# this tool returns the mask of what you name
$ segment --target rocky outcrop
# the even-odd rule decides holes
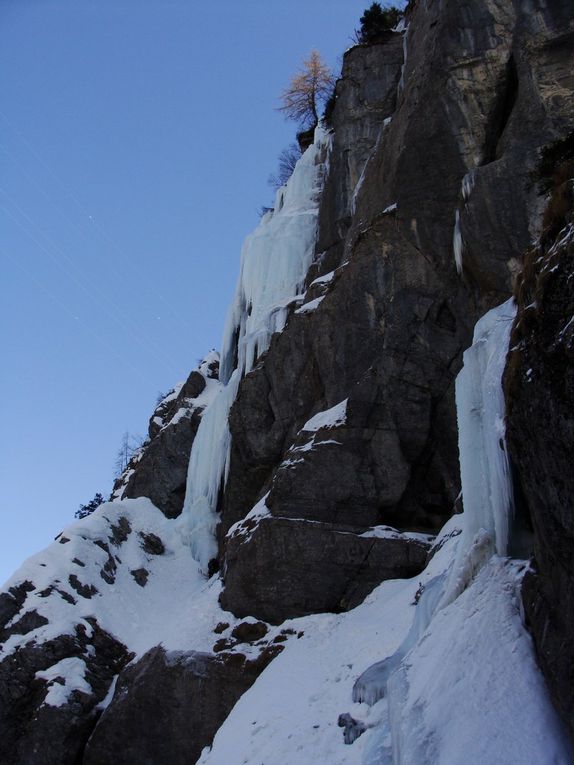
[[[337,524],[270,516],[253,522],[249,517],[235,527],[227,542],[226,563],[226,586],[221,597],[222,606],[239,616],[255,615],[273,624],[280,624],[287,618],[306,615],[320,610],[337,613],[354,608],[378,585],[386,579],[409,578],[423,571],[430,544],[422,535],[415,538],[386,529],[366,529],[362,534],[354,527],[346,527]],[[272,569],[274,573],[272,580],[268,574]],[[277,598],[278,589],[284,597]]]
[[[26,762],[41,765],[74,765],[81,760],[84,747],[99,715],[98,703],[102,702],[114,677],[130,658],[125,646],[101,629],[94,619],[89,625],[77,624],[72,634],[58,636],[39,645],[32,639],[16,652],[0,660],[0,761],[6,765],[21,765]],[[65,676],[76,667],[81,670],[83,682],[69,688],[70,679]]]
[[[560,142],[546,152],[562,158],[554,172],[554,191],[545,216],[545,228],[539,244],[529,252],[517,291],[518,313],[513,333],[505,380],[508,416],[508,439],[516,470],[519,493],[518,513],[534,533],[534,561],[523,587],[523,600],[527,621],[534,637],[540,664],[559,710],[574,734],[574,573],[572,567],[574,556],[574,472],[571,467],[574,445],[574,142],[572,133],[569,141]]]
[[[330,524],[344,524],[358,536],[366,525],[387,525],[403,530],[433,532],[449,517],[460,488],[453,384],[479,315],[508,296],[524,250],[540,226],[540,197],[531,173],[539,161],[539,148],[564,132],[572,117],[562,9],[547,5],[532,13],[504,0],[490,1],[467,7],[455,2],[411,4],[403,58],[395,36],[371,48],[360,47],[347,52],[333,117],[335,128],[331,164],[320,212],[317,256],[309,274],[307,295],[255,369],[244,378],[230,416],[232,439],[230,468],[222,504],[220,547],[226,589],[224,600],[232,610],[235,594],[243,604],[234,569],[243,570],[254,557],[270,566],[259,573],[270,598],[282,603],[284,616],[302,612],[289,580],[276,576],[276,545],[283,516],[301,520],[301,565],[301,580],[309,560],[321,560],[321,549],[333,540]],[[347,400],[347,422],[333,434],[303,446],[305,422]],[[265,531],[241,540],[226,541],[226,533],[266,494],[270,516],[265,522]],[[366,108],[352,74],[370,66],[375,73],[376,108]],[[305,607],[312,611],[332,607],[319,596]],[[324,536],[307,521],[311,518],[323,524]],[[350,148],[354,137],[361,137],[356,155]]]
[[[101,706],[116,676],[133,657],[132,647],[126,645],[160,619],[166,595],[157,580],[174,577],[185,589],[185,569],[177,568],[177,551],[181,544],[172,527],[177,521],[169,521],[147,500],[128,500],[121,503],[100,505],[93,514],[71,525],[43,552],[28,560],[16,574],[0,597],[0,762],[7,764],[75,765],[82,760],[84,747],[101,713]]]
[[[216,655],[194,652],[168,652],[157,646],[121,673],[116,684],[113,698],[100,719],[88,743],[82,762],[86,765],[123,765],[168,763],[172,765],[187,765],[196,761],[204,747],[210,745],[216,732],[240,696],[253,684],[272,656],[269,654],[255,661],[249,661],[240,653],[224,653]]]
[[[134,454],[123,473],[114,484],[112,499],[147,497],[169,518],[175,518],[181,513],[185,496],[187,472],[192,445],[204,410],[218,389],[219,356],[213,351],[202,361],[197,369],[192,371],[187,380],[170,391],[158,404],[149,421],[148,438],[141,448]]]

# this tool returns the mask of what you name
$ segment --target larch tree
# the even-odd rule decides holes
[[[319,121],[319,110],[331,95],[336,81],[332,71],[325,65],[317,51],[313,50],[303,62],[301,70],[294,75],[289,85],[280,95],[281,105],[278,110],[283,112],[287,118],[296,121],[303,128],[315,128]]]

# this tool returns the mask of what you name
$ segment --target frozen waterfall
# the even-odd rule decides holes
[[[220,376],[223,387],[203,416],[191,452],[182,522],[182,530],[203,572],[207,573],[209,561],[216,556],[215,528],[217,524],[217,503],[220,490],[227,473],[231,438],[228,425],[228,413],[237,393],[241,378],[252,369],[257,359],[268,347],[273,333],[283,330],[289,311],[289,306],[302,290],[305,277],[314,255],[316,237],[319,199],[328,165],[330,135],[319,126],[315,132],[315,141],[300,158],[289,181],[277,191],[274,209],[264,215],[255,231],[247,237],[242,249],[240,271],[236,292],[228,313],[222,345]]]
[[[368,668],[358,679],[353,690],[353,701],[375,704],[384,696],[388,701],[388,712],[365,752],[364,765],[405,765],[412,753],[414,743],[405,743],[419,722],[405,720],[403,713],[409,691],[406,657],[413,651],[437,615],[462,594],[493,554],[506,555],[510,518],[513,506],[511,475],[505,442],[505,405],[502,387],[502,378],[507,356],[510,333],[516,310],[512,299],[486,314],[476,325],[472,346],[464,353],[464,365],[456,381],[456,396],[459,431],[459,446],[464,513],[461,520],[463,533],[454,541],[456,549],[447,567],[443,567],[426,585],[416,609],[416,615],[408,635],[394,654]],[[456,520],[452,518],[442,534],[448,542],[448,527]]]

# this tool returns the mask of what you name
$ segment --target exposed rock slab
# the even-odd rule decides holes
[[[186,381],[171,392],[159,402],[149,422],[148,438],[144,444],[134,455],[123,473],[114,484],[113,499],[147,497],[169,518],[177,517],[181,512],[185,496],[187,471],[191,450],[203,411],[217,385],[219,365],[218,354],[212,352],[202,362],[197,370],[193,370]]]
[[[6,765],[76,765],[81,759],[83,749],[99,714],[97,706],[104,698],[113,678],[130,658],[124,646],[99,628],[94,619],[91,636],[87,635],[84,625],[78,625],[74,635],[63,635],[42,644],[29,643],[0,662],[0,761]],[[57,705],[49,699],[50,688],[64,682],[64,678],[47,681],[36,676],[62,661],[75,658],[85,664],[85,679],[91,692],[73,690],[65,703]]]
[[[271,658],[271,654],[258,661],[248,661],[242,654],[234,653],[212,655],[198,652],[166,652],[161,646],[152,649],[136,663],[126,668],[118,678],[113,698],[98,723],[88,743],[83,760],[84,765],[187,765],[196,761],[204,747],[210,745],[215,734],[239,698],[253,683]]]
[[[508,414],[507,436],[518,479],[518,507],[526,523],[531,522],[534,530],[534,560],[532,570],[524,580],[523,597],[527,620],[534,638],[540,663],[557,706],[574,734],[574,573],[572,567],[574,556],[574,471],[571,466],[574,443],[574,193],[574,180],[566,180],[554,193],[546,218],[547,227],[540,244],[529,253],[518,291],[518,314],[511,341],[512,346],[505,379]],[[570,163],[563,169],[574,175],[574,152],[570,151]]]
[[[348,610],[360,604],[369,593],[385,579],[415,576],[423,570],[430,543],[389,531],[384,535],[368,530],[359,535],[354,529],[319,522],[267,516],[250,525],[249,518],[231,533],[227,543],[225,587],[221,597],[222,606],[239,616],[253,615],[276,625],[288,618],[319,612],[339,612]]]

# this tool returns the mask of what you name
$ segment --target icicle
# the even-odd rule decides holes
[[[210,559],[215,557],[217,550],[214,533],[217,522],[217,503],[220,490],[228,469],[230,442],[228,416],[242,377],[252,369],[257,359],[268,347],[273,333],[283,330],[289,311],[289,305],[299,293],[313,258],[317,229],[318,205],[327,165],[330,135],[320,127],[315,130],[315,142],[300,158],[289,181],[277,192],[274,211],[264,216],[256,230],[247,237],[242,250],[240,272],[234,300],[229,310],[225,327],[221,358],[220,379],[224,387],[204,414],[193,444],[188,473],[186,495],[181,523],[182,531],[191,547],[192,554],[206,574]]]
[[[401,67],[401,72],[399,82],[397,88],[397,102],[404,89],[405,79],[405,72],[407,61],[408,48],[407,43],[407,39],[409,28],[409,24],[406,24],[402,33],[403,35],[403,63]]]
[[[501,382],[507,356],[511,329],[516,311],[515,302],[511,299],[481,317],[475,328],[473,345],[464,353],[464,365],[456,380],[456,395],[459,432],[459,449],[464,512],[463,532],[455,563],[461,577],[464,568],[463,559],[467,558],[467,566],[476,567],[469,558],[481,557],[481,538],[484,545],[486,535],[490,541],[488,546],[490,551],[502,555],[507,553],[509,520],[513,510],[513,496],[509,462],[505,439],[505,400]],[[466,586],[463,581],[456,589]]]
[[[466,205],[474,187],[475,181],[475,171],[471,170],[470,172],[466,173],[463,177],[461,185],[461,193],[463,200]]]
[[[462,272],[462,264],[463,242],[461,233],[459,208],[457,208],[455,212],[455,222],[453,234],[453,246],[454,256],[457,272],[460,276]]]

